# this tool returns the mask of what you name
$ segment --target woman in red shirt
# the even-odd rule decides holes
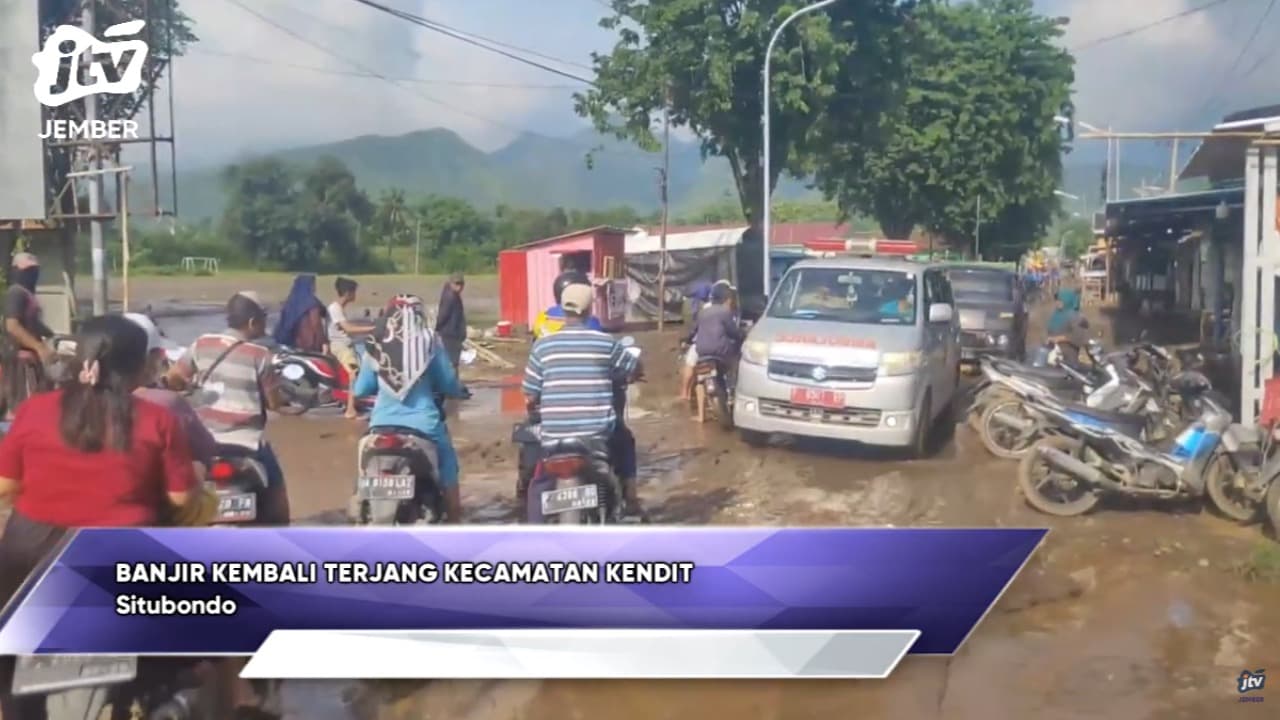
[[[197,505],[202,498],[184,431],[174,415],[162,407],[132,395],[143,377],[147,356],[147,336],[139,326],[116,314],[87,320],[77,337],[77,356],[65,389],[31,396],[20,405],[8,433],[0,443],[0,500],[11,500],[14,507],[0,539],[0,604],[7,602],[32,571],[70,528],[101,526],[145,526],[163,524],[174,511]],[[11,717],[8,674],[0,672],[3,718]],[[13,717],[29,717],[20,710]]]

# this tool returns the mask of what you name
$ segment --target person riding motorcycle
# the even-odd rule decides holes
[[[186,435],[193,458],[207,468],[211,465],[217,446],[216,441],[182,394],[163,387],[164,373],[162,369],[167,358],[162,336],[157,325],[149,316],[141,313],[126,313],[124,317],[134,323],[147,334],[147,359],[139,386],[135,391],[135,396],[154,403],[169,410],[178,420]]]
[[[36,295],[40,269],[38,258],[29,252],[16,253],[12,259],[11,282],[5,294],[4,311],[4,332],[0,337],[0,381],[4,385],[0,389],[0,413],[8,417],[33,389],[40,388],[47,380],[44,365],[53,355],[52,349],[44,342],[55,334],[43,321],[41,307]],[[35,388],[29,387],[28,372],[34,373]]]
[[[726,284],[719,284],[712,288],[711,304],[702,309],[694,326],[691,338],[698,359],[714,359],[724,364],[726,375],[731,376],[735,371],[737,358],[744,336],[733,302],[734,294],[732,287]]]
[[[437,452],[436,480],[444,497],[447,523],[462,522],[458,458],[436,399],[438,395],[465,399],[471,395],[460,381],[443,347],[427,324],[425,306],[421,298],[411,295],[399,295],[391,301],[385,314],[378,320],[366,346],[365,357],[352,391],[360,396],[377,395],[370,417],[370,428],[401,427],[417,432],[435,444]]]
[[[597,471],[606,473],[612,469],[619,477],[624,497],[624,514],[644,517],[636,486],[634,438],[623,422],[619,412],[619,395],[625,403],[625,385],[640,374],[638,360],[610,335],[587,327],[593,296],[592,288],[584,283],[564,287],[560,303],[565,312],[565,325],[560,331],[536,340],[531,350],[522,385],[530,411],[541,413],[541,435],[544,446],[567,440],[577,440],[607,448],[610,462],[603,467],[596,465]]]
[[[586,274],[576,270],[570,269],[559,274],[553,284],[553,296],[555,300],[554,304],[538,314],[533,327],[533,332],[535,339],[551,334],[561,329],[565,323],[565,312],[561,305],[562,294],[564,289],[571,284],[590,285],[590,281]],[[593,315],[585,320],[585,326],[590,329],[603,331],[603,327]]]
[[[259,517],[266,525],[287,525],[290,519],[288,498],[283,470],[271,446],[265,439],[267,411],[285,408],[286,404],[279,391],[280,381],[272,365],[275,345],[266,334],[267,312],[255,293],[242,290],[227,302],[227,331],[199,336],[184,356],[171,367],[166,377],[167,386],[180,391],[191,386],[198,415],[220,445],[231,451],[248,453],[261,463],[267,474],[267,488],[261,498]]]
[[[0,542],[0,602],[7,602],[31,573],[70,530],[81,527],[134,527],[166,524],[207,525],[216,510],[216,499],[201,489],[198,471],[179,420],[170,412],[133,394],[144,374],[147,358],[147,336],[139,326],[117,314],[86,320],[77,337],[77,350],[70,379],[63,388],[33,396],[20,406],[9,431],[0,443],[0,498],[14,503]],[[106,694],[89,689],[68,691],[51,696],[11,696],[13,659],[6,658],[0,676],[0,712],[6,718],[42,720],[50,708],[77,717],[97,717],[108,701]]]

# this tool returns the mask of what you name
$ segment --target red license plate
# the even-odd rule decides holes
[[[845,404],[845,393],[833,391],[807,388],[793,388],[790,397],[792,403],[805,406],[828,408],[843,408]]]

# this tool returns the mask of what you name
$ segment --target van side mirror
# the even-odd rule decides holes
[[[935,303],[929,306],[928,313],[928,321],[931,323],[950,323],[953,318],[953,309],[952,305],[944,303]]]

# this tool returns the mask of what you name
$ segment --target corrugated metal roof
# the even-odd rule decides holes
[[[508,248],[506,250],[521,250],[553,243],[564,240],[604,232],[617,233],[625,236],[630,230],[605,225],[589,228],[575,231],[552,237],[536,240]]]

